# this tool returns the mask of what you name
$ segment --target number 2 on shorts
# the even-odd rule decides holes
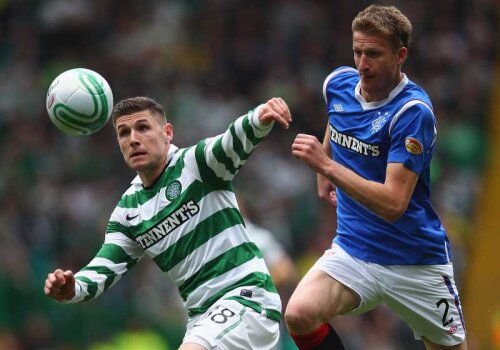
[[[437,308],[439,309],[441,304],[445,303],[445,307],[444,312],[442,318],[442,323],[443,327],[445,327],[449,325],[454,321],[452,317],[450,319],[446,320],[448,315],[449,308],[449,304],[447,300],[443,298],[444,299],[440,299],[436,304]]]

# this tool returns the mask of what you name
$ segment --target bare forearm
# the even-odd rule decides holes
[[[321,171],[326,178],[352,198],[374,213],[380,216],[387,221],[392,222],[396,221],[406,209],[408,202],[403,199],[402,193],[397,193],[397,190],[389,184],[380,183],[364,179],[351,170],[331,160]]]
[[[323,176],[334,185],[343,190],[346,194],[389,222],[394,222],[403,214],[407,207],[418,179],[418,175],[405,168],[402,164],[394,163],[387,164],[384,184],[368,180],[358,175],[354,172],[333,160],[325,153],[324,144],[319,143],[316,137],[305,134],[298,134],[292,145],[292,155],[297,158],[302,160],[312,169],[318,173],[318,180]],[[322,184],[318,181],[318,187]]]

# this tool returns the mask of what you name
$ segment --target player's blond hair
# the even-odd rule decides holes
[[[148,110],[152,112],[156,119],[161,125],[165,125],[167,122],[164,107],[153,99],[152,98],[139,96],[140,97],[135,97],[129,98],[122,100],[115,105],[112,111],[111,118],[113,122],[113,125],[116,125],[116,120],[123,115],[127,115],[139,112]]]
[[[359,13],[354,19],[352,23],[352,31],[355,32],[357,31],[372,34],[381,34],[387,37],[395,50],[397,50],[402,47],[408,48],[411,42],[412,25],[408,18],[398,9],[396,7],[392,6],[371,5]]]

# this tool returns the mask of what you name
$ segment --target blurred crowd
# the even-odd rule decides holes
[[[289,154],[292,140],[299,131],[323,137],[327,119],[321,87],[326,76],[338,65],[353,65],[350,24],[354,16],[371,2],[359,0],[334,1],[320,0],[168,0],[105,0],[4,0],[0,2],[0,213],[0,349],[175,349],[183,337],[185,316],[176,291],[147,257],[109,291],[95,301],[76,305],[57,304],[43,295],[43,283],[48,272],[57,267],[76,271],[90,260],[101,245],[108,217],[134,175],[123,163],[110,123],[96,134],[84,137],[65,136],[52,125],[45,110],[45,94],[52,80],[67,68],[84,67],[98,71],[111,84],[115,101],[138,94],[153,97],[166,107],[168,120],[174,124],[174,144],[182,147],[222,132],[231,121],[272,96],[281,96],[289,103],[295,121],[289,131],[277,130],[260,146],[236,179],[236,187],[246,202],[252,220],[272,232],[291,257],[300,276],[327,247],[335,231],[335,211],[316,197],[315,175]],[[453,255],[459,287],[467,259],[467,247],[473,234],[472,219],[488,144],[485,129],[498,35],[497,0],[394,1],[381,3],[396,5],[410,18],[414,27],[414,43],[403,71],[430,94],[438,121],[438,142],[433,164],[434,203],[447,228],[454,248]],[[343,318],[336,325],[349,350],[422,349],[422,343],[414,341],[411,331],[382,306],[363,316]],[[283,337],[281,349],[295,349],[287,337]]]

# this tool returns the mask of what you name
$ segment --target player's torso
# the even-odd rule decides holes
[[[325,84],[325,94],[327,102],[331,151],[334,160],[367,180],[384,183],[388,160],[394,158],[394,147],[404,147],[404,140],[391,138],[396,126],[402,129],[407,121],[403,116],[406,107],[416,101],[431,106],[427,96],[422,90],[405,77],[391,93],[386,100],[374,103],[368,103],[356,92],[359,76],[354,69],[348,68],[335,71],[331,80]],[[337,213],[338,220],[336,241],[351,254],[359,258],[373,262],[403,264],[410,263],[447,262],[445,248],[445,234],[426,197],[425,181],[421,179],[427,176],[430,156],[424,162],[416,188],[407,210],[396,223],[389,223],[353,199],[341,189],[337,189],[338,200]],[[416,237],[423,238],[418,247],[427,247],[417,251]]]
[[[379,182],[384,182],[390,143],[390,127],[394,117],[405,103],[411,99],[412,95],[402,91],[388,102],[374,103],[368,103],[359,100],[359,96],[357,97],[355,91],[359,78],[351,75],[348,79],[341,76],[337,78],[335,89],[330,89],[328,96],[328,114],[330,142],[333,158],[338,162],[354,171],[365,178]]]
[[[189,312],[190,316],[202,313],[219,298],[235,297],[244,298],[263,305],[270,305],[273,310],[280,310],[279,297],[269,294],[266,290],[274,290],[270,276],[259,249],[250,239],[245,229],[244,222],[237,206],[236,198],[230,182],[202,180],[206,175],[201,176],[193,148],[186,150],[181,149],[152,188],[133,192],[129,195],[126,215],[131,219],[126,229],[129,237],[136,241],[177,286]],[[122,197],[121,206],[126,203]]]
[[[128,210],[127,219],[131,218],[128,230],[129,234],[159,266],[163,271],[167,272],[177,284],[182,283],[183,277],[188,273],[187,269],[195,270],[201,266],[205,257],[197,253],[197,249],[203,245],[208,246],[214,242],[218,241],[217,236],[229,226],[236,230],[235,226],[244,223],[236,206],[236,202],[230,185],[225,188],[213,188],[208,184],[201,181],[197,168],[186,164],[193,161],[186,150],[180,150],[162,175],[152,188],[136,192],[130,198],[136,203]],[[180,264],[189,256],[189,265],[182,269]],[[245,232],[239,232],[238,236],[242,236],[241,240],[245,241],[247,237]]]

